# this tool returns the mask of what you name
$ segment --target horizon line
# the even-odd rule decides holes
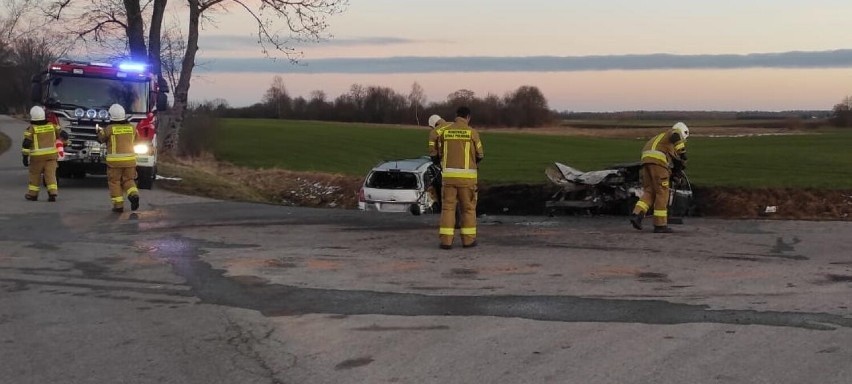
[[[337,73],[353,74],[485,72],[563,72],[631,70],[725,69],[771,68],[799,69],[810,68],[837,68],[852,67],[852,48],[822,51],[793,51],[774,53],[681,55],[666,53],[574,56],[456,56],[448,57],[426,56],[403,56],[368,58],[340,58],[304,59],[295,64],[286,59],[259,57],[244,58],[222,57],[204,58],[206,64],[198,68],[198,72],[259,72],[308,74]]]

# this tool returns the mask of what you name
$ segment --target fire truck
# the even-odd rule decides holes
[[[150,189],[156,177],[157,163],[157,109],[164,110],[166,106],[165,94],[158,89],[157,76],[149,72],[145,64],[127,62],[117,63],[86,62],[61,59],[50,64],[47,70],[33,77],[32,101],[45,107],[47,120],[59,125],[70,135],[58,164],[57,176],[64,177],[84,178],[87,174],[106,174],[106,145],[97,141],[97,129],[105,127],[110,121],[108,110],[112,104],[119,104],[124,107],[129,122],[136,127],[137,133],[134,151],[137,155],[137,186],[141,189]]]

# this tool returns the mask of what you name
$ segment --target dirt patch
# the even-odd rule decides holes
[[[161,173],[165,176],[180,176],[184,181],[159,180],[158,185],[165,189],[187,194],[204,196],[228,200],[251,201],[293,206],[352,209],[357,208],[357,193],[363,181],[361,177],[319,173],[289,171],[277,169],[253,169],[217,162],[208,157],[190,160],[171,160]],[[773,188],[757,188],[753,189],[721,187],[707,188],[697,186],[694,191],[695,201],[694,213],[698,216],[741,219],[763,218],[769,219],[824,220],[850,220],[852,216],[852,190],[830,190]],[[545,203],[559,188],[548,184],[514,184],[510,185],[480,185],[478,210],[479,214],[545,215]]]

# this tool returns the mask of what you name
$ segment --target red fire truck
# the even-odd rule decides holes
[[[108,108],[115,103],[122,105],[131,124],[136,124],[137,138],[134,150],[137,155],[137,186],[142,189],[150,189],[156,177],[157,153],[156,133],[158,122],[156,116],[157,109],[166,109],[165,94],[158,89],[157,76],[149,72],[144,64],[124,62],[115,64],[66,60],[58,60],[48,66],[47,70],[33,77],[32,97],[34,102],[44,105],[48,120],[60,125],[70,136],[64,150],[65,154],[59,161],[58,176],[81,178],[89,174],[106,174],[106,146],[97,141],[97,126],[103,127],[110,123]]]

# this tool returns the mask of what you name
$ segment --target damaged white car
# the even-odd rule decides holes
[[[440,169],[427,157],[396,160],[382,162],[373,168],[368,174],[358,194],[358,208],[365,211],[392,212],[409,212],[415,215],[437,212],[437,204],[430,188],[440,174]]]

